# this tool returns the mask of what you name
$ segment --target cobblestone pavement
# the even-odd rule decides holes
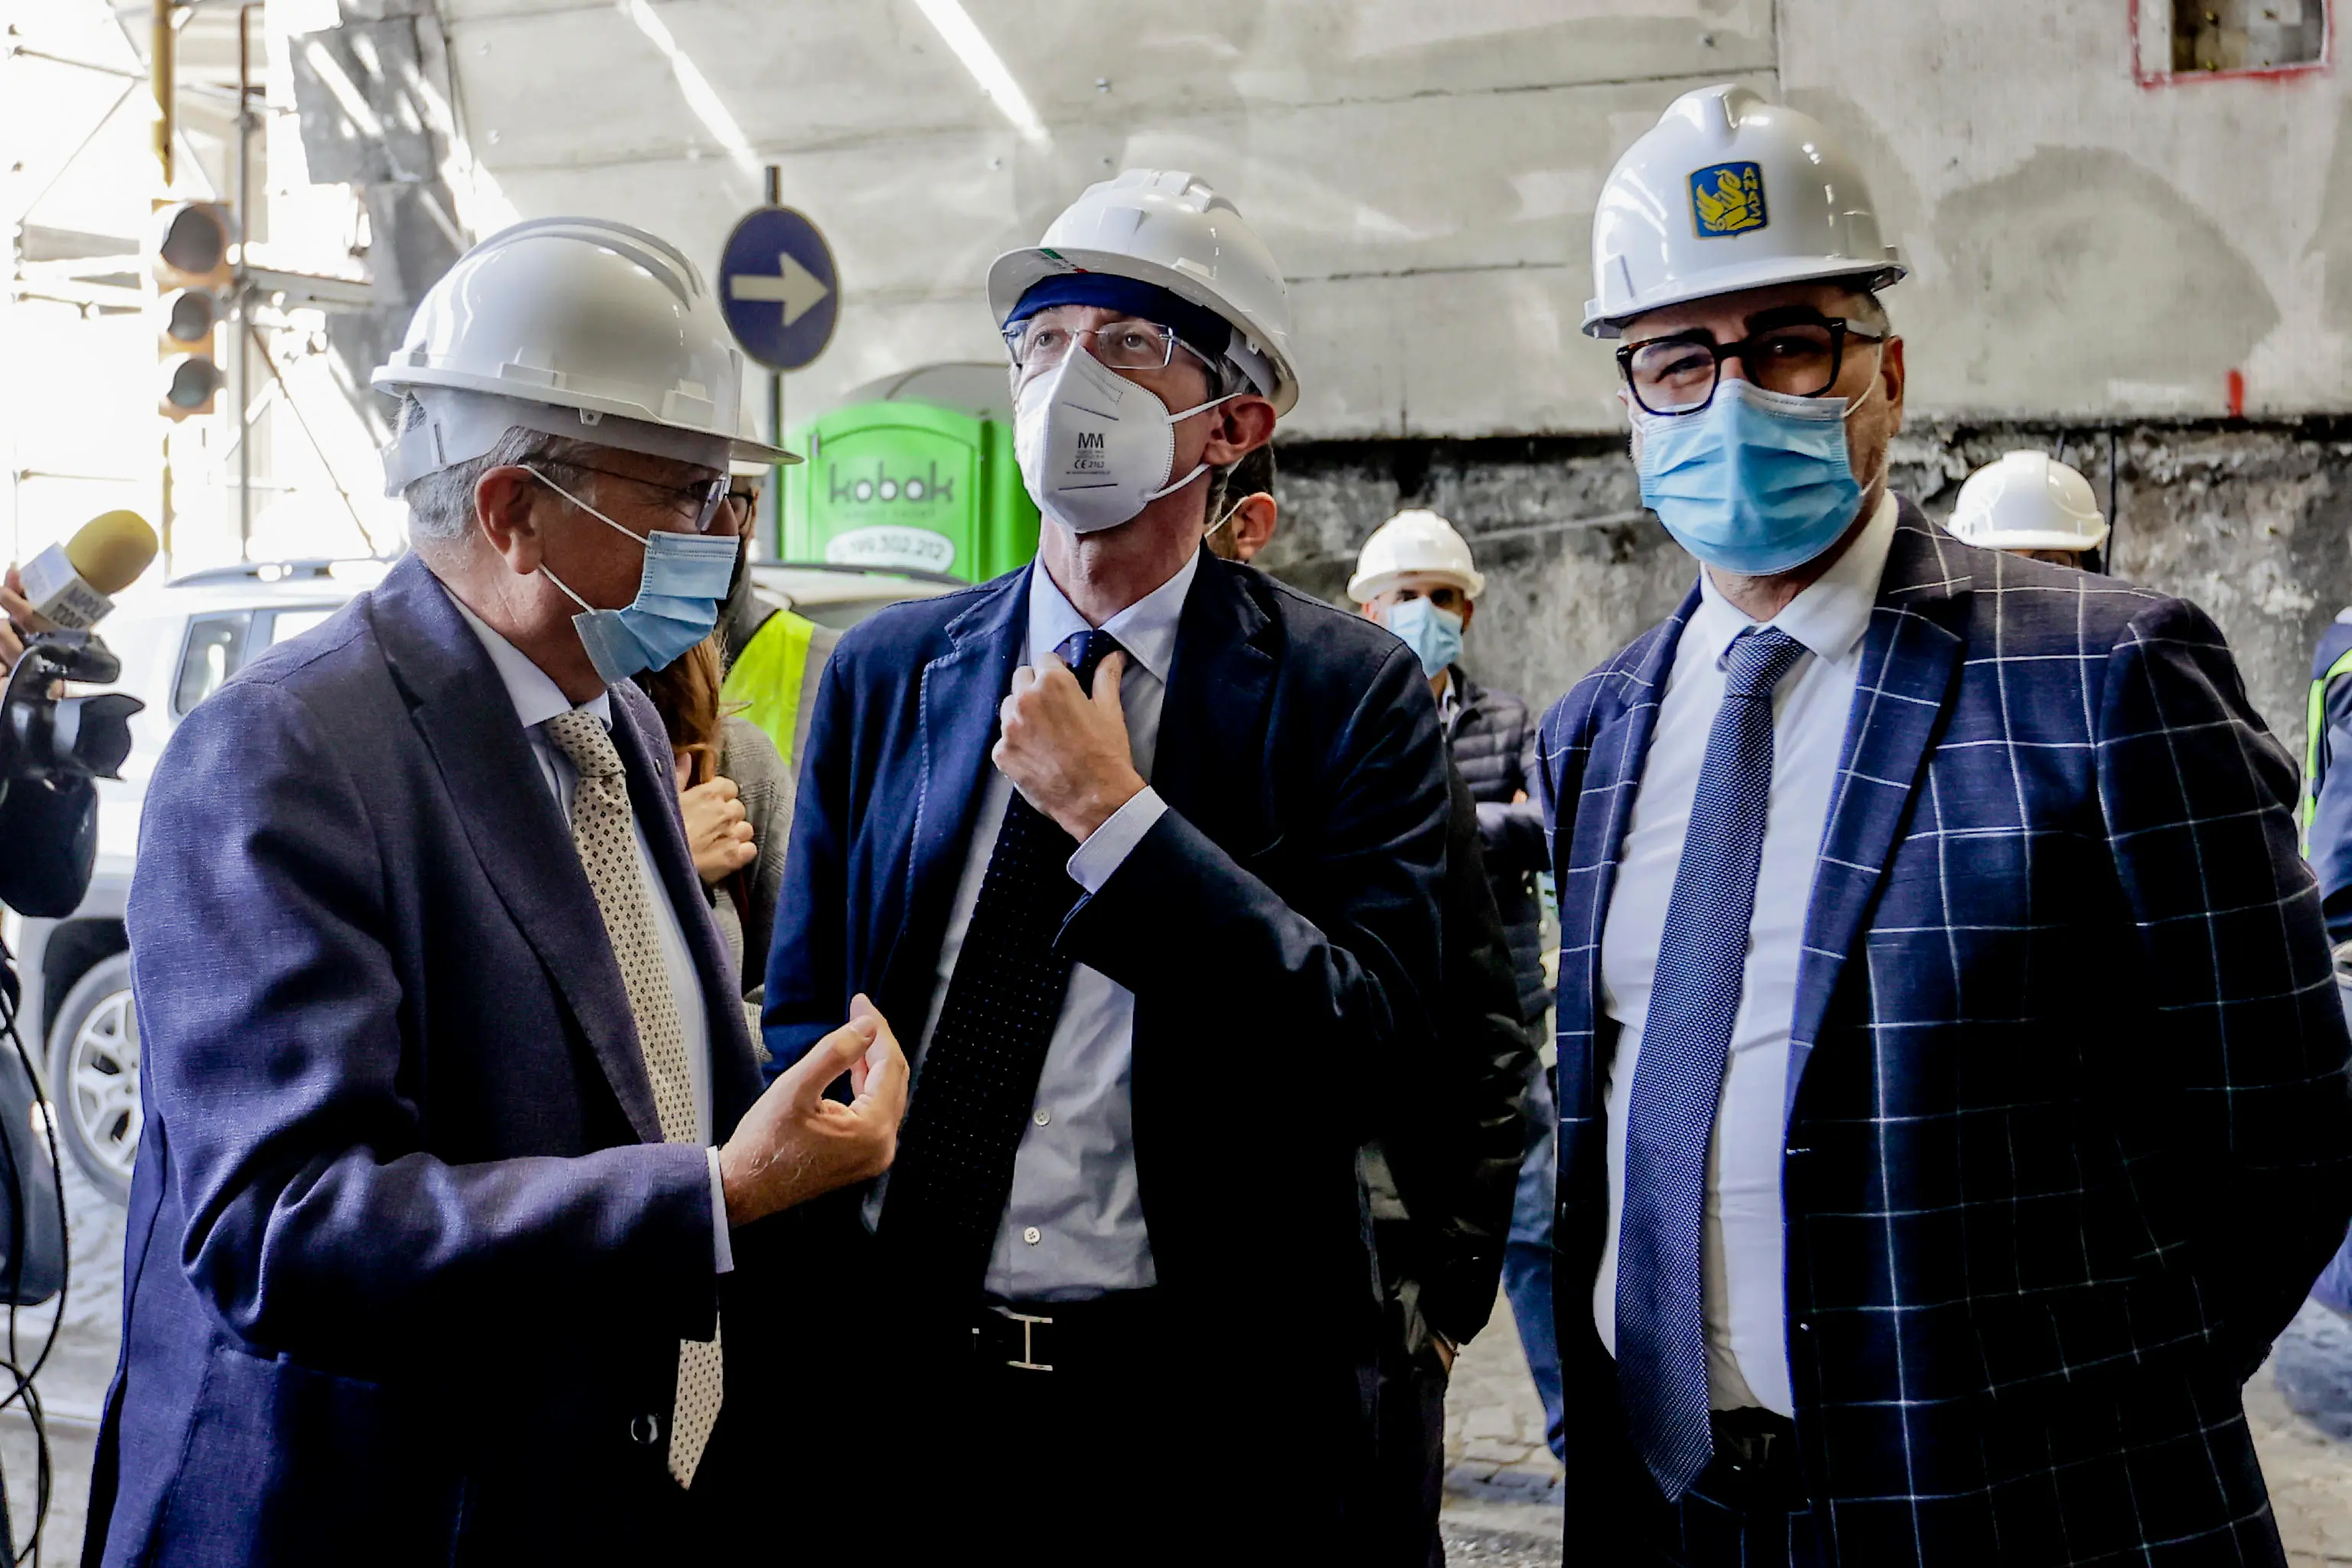
[[[1561,1523],[1557,1488],[1563,1471],[1542,1441],[1542,1411],[1527,1373],[1507,1302],[1498,1302],[1494,1321],[1457,1361],[1447,1409],[1447,1495],[1444,1522],[1449,1563],[1487,1568],[1559,1568]],[[2352,1444],[2331,1437],[2287,1406],[2271,1366],[2265,1365],[2246,1389],[2248,1415],[2292,1568],[2352,1568]],[[2342,1336],[2324,1308],[2311,1305],[2288,1335],[2304,1343],[2321,1334]]]
[[[1447,1415],[1448,1489],[1444,1521],[1449,1562],[1458,1568],[1557,1568],[1561,1562],[1560,1468],[1542,1441],[1543,1415],[1528,1376],[1507,1301],[1498,1301],[1491,1325],[1464,1352],[1455,1369]],[[73,1279],[57,1349],[40,1378],[56,1472],[41,1560],[53,1565],[79,1560],[96,1420],[118,1343],[121,1216],[69,1167],[67,1172]],[[2336,1441],[2289,1408],[2267,1366],[2247,1389],[2248,1409],[2293,1568],[2352,1568],[2352,1444]],[[19,1548],[28,1544],[34,1499],[31,1433],[21,1416],[0,1413],[0,1466]],[[18,1325],[20,1342],[38,1342],[50,1313],[26,1312]],[[2310,1307],[2291,1335],[2315,1335],[2336,1329]]]

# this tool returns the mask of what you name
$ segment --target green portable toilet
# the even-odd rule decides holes
[[[785,443],[807,461],[783,469],[782,561],[892,572],[925,572],[979,583],[1027,563],[1036,553],[1040,518],[1023,484],[1015,459],[1008,380],[1002,365],[952,363],[908,371],[856,389],[840,405],[791,432]]]

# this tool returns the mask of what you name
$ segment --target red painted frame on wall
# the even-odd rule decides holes
[[[2149,72],[2144,68],[2140,43],[2140,17],[2144,0],[2128,0],[2129,43],[2135,80],[2143,89],[2210,80],[2284,79],[2332,72],[2336,35],[2334,24],[2334,0],[2305,0],[2322,8],[2323,41],[2321,56],[2315,60],[2281,66],[2226,70],[2178,72]]]

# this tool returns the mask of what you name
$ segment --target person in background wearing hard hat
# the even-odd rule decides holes
[[[2014,450],[1971,473],[1962,488],[1948,528],[1956,538],[1979,548],[2001,551],[2059,565],[2098,570],[2098,553],[2110,531],[2087,481],[2078,470],[2038,450]]]
[[[1449,751],[1475,799],[1483,858],[1508,937],[1517,983],[1519,1016],[1532,1041],[1538,1040],[1551,995],[1542,964],[1542,909],[1534,877],[1546,868],[1547,848],[1541,808],[1531,798],[1538,771],[1536,722],[1523,699],[1474,682],[1458,660],[1485,583],[1466,542],[1447,521],[1432,510],[1402,510],[1377,530],[1364,546],[1347,590],[1366,616],[1384,625],[1414,649],[1436,695]],[[1526,1091],[1528,1128],[1503,1275],[1531,1375],[1546,1412],[1546,1439],[1557,1455],[1564,1448],[1564,1422],[1552,1293],[1555,1110],[1549,1076],[1539,1059],[1529,1063]]]
[[[408,502],[413,554],[320,627],[269,649],[181,723],[152,776],[130,908],[148,1110],[130,1205],[122,1353],[99,1436],[85,1562],[114,1565],[708,1561],[790,1533],[751,1474],[752,1424],[775,1419],[753,1293],[767,1244],[752,1223],[887,1165],[907,1078],[889,1029],[866,1003],[763,1094],[744,1016],[682,829],[663,728],[630,677],[666,665],[710,634],[738,549],[721,517],[729,455],[782,456],[734,440],[740,368],[698,270],[655,236],[598,219],[519,224],[476,246],[427,293],[378,385],[402,398],[386,487]],[[854,1099],[824,1098],[846,1074]]]
[[[872,988],[886,1013],[927,1019],[913,1045],[919,1081],[892,1173],[842,1210],[840,1234],[803,1263],[819,1322],[878,1300],[890,1328],[845,1376],[897,1402],[885,1428],[814,1431],[826,1452],[926,1451],[937,1500],[909,1513],[896,1561],[1236,1563],[1310,1561],[1355,1525],[1371,1443],[1370,1397],[1381,1322],[1360,1217],[1355,1153],[1381,1107],[1401,1093],[1446,1091],[1431,1047],[1448,803],[1434,707],[1410,652],[1376,629],[1203,550],[1213,476],[1264,444],[1297,395],[1282,275],[1233,204],[1190,174],[1136,169],[1087,189],[1034,246],[998,258],[988,289],[1011,357],[1019,467],[1045,520],[1035,564],[967,592],[887,608],[844,634],[816,696],[789,860],[797,897],[780,909],[764,1027],[776,1063],[797,1062],[856,986]],[[1284,1434],[1284,1485],[1249,1485],[1245,1443]],[[853,1304],[815,1301],[830,1280]]]
[[[1546,1217],[1540,1238],[1549,1247],[1550,1112],[1547,1082],[1539,1118],[1524,1102],[1542,1070],[1535,1037],[1524,1025],[1521,984],[1481,848],[1481,809],[1459,766],[1450,759],[1447,860],[1443,893],[1443,983],[1435,1021],[1437,1038],[1455,1069],[1450,1089],[1435,1096],[1415,1089],[1384,1111],[1361,1156],[1390,1321],[1379,1364],[1377,1458],[1362,1537],[1364,1563],[1421,1568],[1444,1562],[1439,1526],[1444,1476],[1444,1404],[1454,1354],[1488,1322],[1505,1270],[1525,1260],[1506,1264],[1506,1236],[1516,1237],[1514,1202],[1526,1196],[1521,1170],[1540,1165]],[[1271,447],[1255,450],[1228,472],[1222,523],[1209,531],[1211,552],[1246,563],[1272,539],[1278,522]],[[1532,1329],[1551,1342],[1549,1270],[1544,1271],[1542,1320]],[[1527,1160],[1531,1121],[1542,1128],[1543,1160]],[[1551,1361],[1553,1399],[1557,1399],[1557,1357]]]
[[[1598,203],[1587,331],[1615,340],[1644,501],[1703,567],[1680,609],[1582,679],[1544,721],[1542,799],[1553,816],[1563,957],[1559,991],[1560,1347],[1568,1413],[1568,1560],[1598,1564],[2284,1563],[2239,1393],[2344,1233],[2352,1205],[2352,1096],[2316,889],[2294,848],[2294,765],[2254,712],[2221,635],[2196,606],[2114,581],[1963,544],[1887,489],[1887,451],[1903,413],[1905,353],[1873,291],[1902,278],[1854,162],[1822,124],[1727,85],[1686,93],[1620,159]]]

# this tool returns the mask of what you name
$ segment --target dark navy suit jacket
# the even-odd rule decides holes
[[[2295,768],[2253,711],[2221,635],[2195,606],[2114,580],[1964,546],[1906,503],[1875,604],[1806,922],[1784,1166],[1788,1335],[1804,1473],[1832,1564],[2282,1563],[2239,1392],[2343,1235],[2352,1203],[2347,1049],[2313,879],[2294,849]],[[1703,1562],[1783,1562],[1783,1532],[1758,1541],[1691,1502],[1669,1521],[1624,1433],[1590,1298],[1607,1224],[1605,1094],[1617,1031],[1601,1006],[1600,946],[1615,871],[1665,681],[1696,595],[1584,679],[1548,715],[1542,738],[1560,908],[1559,1315],[1570,1424],[1568,1539],[1601,1563],[1635,1555],[1613,1537],[1644,1514]]]
[[[709,1337],[720,1298],[706,1151],[663,1142],[623,983],[572,838],[494,667],[440,586],[413,556],[317,631],[269,650],[182,723],[152,781],[129,912],[146,1114],[129,1209],[121,1362],[104,1412],[85,1562],[112,1565],[619,1561],[670,1487],[647,1415],[667,1434],[679,1337]],[[627,683],[614,689],[614,740],[708,999],[715,1123],[723,1135],[759,1089],[751,1044],[683,837],[660,722]]]
[[[1329,1400],[1312,1419],[1355,1420],[1379,1333],[1379,1304],[1356,1177],[1356,1153],[1397,1088],[1428,1067],[1449,795],[1433,701],[1411,651],[1381,628],[1204,552],[1181,613],[1151,783],[1170,807],[1097,893],[1080,899],[1060,931],[1061,950],[1134,992],[1133,1132],[1139,1186],[1159,1280],[1221,1356],[1247,1342],[1245,1385],[1311,1380]],[[866,990],[911,1048],[932,1000],[940,948],[1027,621],[1027,569],[970,591],[889,608],[845,634],[827,666],[813,719],[768,976],[765,1037],[779,1067],[796,1059]],[[971,1301],[932,1304],[951,1325],[979,1304],[978,1280]]]

